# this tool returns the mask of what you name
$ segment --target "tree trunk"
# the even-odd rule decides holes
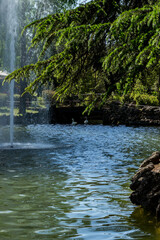
[[[24,93],[26,86],[27,88],[27,83],[26,79],[24,79],[20,81],[20,98],[19,113],[23,115],[26,113],[27,103],[27,102],[29,99],[29,94],[27,93],[23,95],[22,94]],[[20,66],[21,67],[25,66],[27,63],[27,47],[26,32],[24,32],[21,38],[20,47],[20,53],[21,57]],[[24,28],[26,19],[25,18],[25,9],[26,7],[25,2],[22,2],[21,9],[22,16],[21,21],[22,25],[22,29]]]
[[[158,76],[157,89],[157,96],[159,105],[160,107],[160,69],[159,72]]]

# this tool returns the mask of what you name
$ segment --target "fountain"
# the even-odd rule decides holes
[[[8,56],[9,56],[9,63],[4,59],[6,63],[5,62],[4,67],[8,69],[11,72],[15,70],[15,62],[16,58],[15,49],[15,45],[17,34],[17,16],[16,11],[18,0],[2,0],[1,3],[0,8],[1,6],[1,11],[2,15],[4,10],[5,11],[6,19],[7,19],[6,24],[6,40],[5,53],[5,57]],[[13,147],[13,139],[14,133],[13,135],[14,129],[14,80],[12,80],[10,84],[10,146]],[[5,77],[8,74],[4,72],[0,72],[0,77],[1,79]]]
[[[9,0],[8,11],[8,17],[9,21],[8,22],[9,26],[10,42],[10,70],[11,72],[15,70],[15,60],[16,56],[15,51],[15,42],[17,31],[17,27],[16,10],[17,0],[11,0],[10,2]],[[11,149],[13,146],[14,126],[14,80],[12,80],[10,84],[10,139]]]
[[[6,69],[10,72],[14,71],[16,67],[16,52],[17,30],[18,24],[17,13],[17,9],[19,1],[20,0],[1,0],[0,5],[0,13],[5,26],[6,26],[5,31],[6,31],[5,46],[3,64],[4,69]],[[52,145],[47,144],[35,143],[17,142],[17,140],[14,140],[14,128],[15,130],[14,123],[14,80],[12,80],[10,84],[10,115],[9,134],[10,138],[10,142],[0,144],[0,148],[1,150],[5,150],[14,149],[14,150],[21,149],[46,149],[51,148],[54,146]],[[2,80],[7,76],[7,72],[3,71],[4,72],[0,71],[0,79]],[[3,135],[3,136],[7,134],[8,134],[8,130],[6,134],[6,131]]]

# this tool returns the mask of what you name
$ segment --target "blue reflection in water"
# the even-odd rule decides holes
[[[129,200],[130,191],[129,186],[131,177],[136,171],[142,160],[147,157],[154,151],[159,150],[159,128],[137,128],[121,126],[115,127],[97,125],[93,126],[87,125],[88,126],[79,125],[75,126],[67,125],[30,125],[25,127],[17,126],[15,130],[15,143],[17,147],[13,150],[5,148],[1,148],[0,153],[0,186],[1,190],[0,207],[0,239],[22,239],[95,239],[158,239],[159,233],[159,229],[157,225],[155,229],[155,219],[140,211],[131,204]],[[2,146],[7,141],[8,129],[9,128],[5,127],[1,129],[0,140]],[[143,228],[140,219],[143,218],[144,221]]]

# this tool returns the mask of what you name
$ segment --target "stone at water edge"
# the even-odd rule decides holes
[[[144,160],[140,166],[139,170],[137,172],[133,177],[131,181],[132,181],[130,187],[133,191],[130,196],[130,199],[133,204],[139,205],[145,209],[149,211],[150,211],[156,215],[159,220],[160,218],[160,152],[154,152],[148,159]]]

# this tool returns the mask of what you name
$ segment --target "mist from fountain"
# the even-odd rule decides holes
[[[17,18],[16,9],[17,1],[19,0],[9,0],[8,11],[9,9],[8,13],[9,17],[8,15],[9,22],[8,20],[9,26],[9,33],[11,38],[10,39],[10,70],[11,72],[15,70],[15,62],[16,58],[15,49],[15,43],[17,32]],[[11,147],[13,147],[14,129],[14,80],[12,80],[10,86],[10,141]]]
[[[16,59],[15,46],[17,34],[17,15],[16,10],[18,2],[18,0],[1,0],[1,11],[4,11],[6,15],[7,22],[6,27],[7,25],[6,34],[6,43],[5,50],[6,48],[5,55],[9,55],[9,63],[7,63],[7,66],[6,66],[10,72],[14,71],[15,69],[15,63]],[[10,84],[10,143],[11,147],[13,147],[14,133],[14,80],[12,80]],[[7,45],[9,41],[9,46],[7,46]]]
[[[1,18],[4,23],[5,27],[6,25],[5,34],[6,35],[5,42],[3,64],[3,71],[4,72],[0,71],[0,79],[4,79],[4,77],[8,74],[4,71],[6,68],[7,72],[12,72],[15,70],[16,66],[16,42],[18,38],[18,10],[17,12],[20,2],[20,0],[0,0],[0,12]],[[6,150],[11,149],[15,150],[20,149],[46,149],[51,148],[54,146],[52,145],[31,142],[32,143],[25,142],[24,138],[22,142],[17,142],[17,126],[14,126],[14,80],[12,80],[10,84],[10,125],[8,130],[6,129],[4,134],[2,129],[2,135],[4,139],[6,137],[4,136],[10,136],[10,141],[9,141],[5,143],[5,141],[0,144],[0,150]]]

